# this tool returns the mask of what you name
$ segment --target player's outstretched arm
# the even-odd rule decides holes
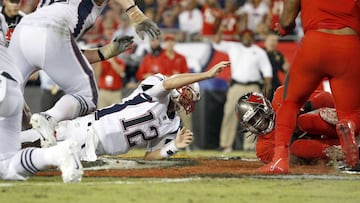
[[[90,64],[91,64],[105,60],[106,60],[113,57],[118,55],[125,51],[130,49],[134,41],[133,40],[134,36],[117,36],[113,41],[106,45],[102,47],[94,49],[89,49],[83,50],[83,52],[85,56],[88,60]]]
[[[147,151],[143,159],[150,160],[160,160],[168,158],[173,155],[177,153],[180,149],[183,149],[190,145],[193,139],[193,133],[189,130],[184,127],[177,133],[177,134],[175,139],[166,144],[160,149],[154,151],[148,152]]]
[[[163,83],[163,85],[164,89],[169,90],[182,87],[182,86],[190,84],[204,80],[216,77],[223,69],[229,67],[231,62],[227,61],[221,61],[215,65],[209,70],[205,72],[197,73],[188,73],[175,75],[166,79]]]

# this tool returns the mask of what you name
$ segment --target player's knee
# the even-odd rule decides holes
[[[88,114],[96,110],[97,104],[97,97],[95,100],[94,97],[79,95],[71,95],[78,101],[79,105],[79,116],[87,115]]]

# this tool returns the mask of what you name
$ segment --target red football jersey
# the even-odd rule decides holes
[[[339,0],[335,1],[333,0],[329,1],[311,0],[301,0],[301,10],[302,24],[304,28],[304,33],[308,30],[317,29],[340,29],[345,27],[349,27],[355,30],[360,35],[360,1],[356,0]]]
[[[202,14],[203,12],[203,23],[202,34],[205,35],[212,35],[216,34],[217,25],[216,24],[218,19],[219,21],[223,14],[221,9],[217,8],[211,8],[207,6],[204,6],[203,9]]]

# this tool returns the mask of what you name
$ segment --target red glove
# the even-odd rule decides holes
[[[294,23],[290,24],[292,25],[288,27],[290,28],[285,29],[279,24],[281,23],[277,23],[276,22],[274,31],[281,36],[284,36],[288,34],[295,28],[296,24]]]

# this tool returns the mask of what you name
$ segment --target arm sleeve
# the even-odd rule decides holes
[[[144,93],[145,93],[153,97],[160,99],[160,100],[166,97],[170,92],[170,90],[166,90],[163,85],[163,83],[166,78],[164,75],[160,74],[157,74],[153,75],[144,80],[140,85]]]
[[[170,134],[169,134],[157,139],[152,140],[147,143],[147,152],[154,151],[161,149],[168,143],[172,141],[176,138],[176,134],[177,132],[174,133]]]
[[[259,160],[264,163],[269,163],[271,160],[274,154],[274,147],[275,147],[272,135],[269,134],[269,135],[262,136],[258,136],[256,146],[256,155]],[[272,133],[275,131],[271,132]]]

